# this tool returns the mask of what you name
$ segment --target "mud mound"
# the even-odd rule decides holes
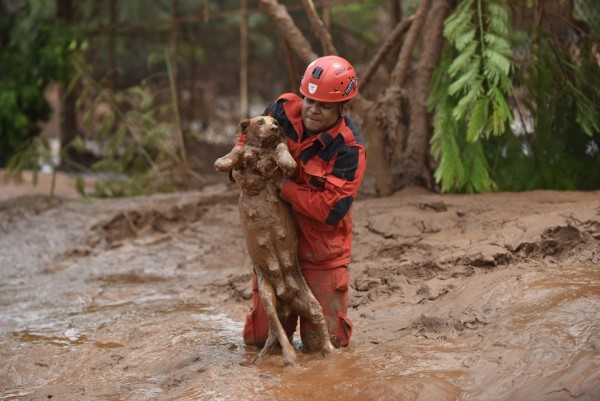
[[[382,258],[366,265],[365,267],[352,272],[355,278],[350,284],[353,290],[349,302],[352,307],[357,307],[367,305],[381,297],[399,296],[407,302],[417,303],[423,300],[433,300],[443,295],[449,291],[446,285],[435,286],[424,284],[437,277],[449,278],[459,276],[467,276],[474,274],[474,270],[460,267],[453,269],[444,269],[434,261],[430,260],[416,263],[407,261],[399,262],[389,259]]]
[[[558,256],[564,255],[569,256],[575,252],[577,246],[589,240],[593,240],[593,237],[585,231],[581,231],[575,226],[568,225],[566,226],[556,226],[545,229],[541,235],[539,241],[535,242],[525,242],[520,244],[515,251],[515,252],[524,257],[533,257]]]
[[[207,208],[199,207],[195,205],[186,205],[182,207],[173,207],[167,211],[155,210],[137,210],[121,212],[107,222],[93,228],[102,231],[104,239],[111,243],[121,241],[128,238],[134,238],[154,233],[166,233],[180,227],[184,226],[197,220],[206,212]]]
[[[548,257],[555,262],[577,256],[582,263],[599,263],[600,251],[589,251],[598,245],[600,237],[599,208],[582,209],[566,213],[548,213],[544,219],[539,219],[541,209],[524,207],[525,214],[511,215],[507,205],[501,198],[481,209],[481,203],[467,205],[462,198],[446,197],[447,201],[430,200],[422,202],[412,198],[401,210],[389,210],[374,201],[371,209],[363,211],[365,224],[356,228],[357,243],[367,244],[355,256],[352,266],[352,289],[350,304],[354,307],[366,306],[379,299],[399,296],[403,302],[418,303],[432,301],[454,290],[450,280],[460,277],[467,277],[522,263],[544,263]],[[511,217],[507,219],[497,218],[504,215]]]
[[[212,196],[180,205],[173,205],[171,201],[163,205],[155,204],[147,208],[139,208],[119,212],[109,220],[95,225],[92,229],[97,233],[101,240],[107,242],[109,246],[117,245],[124,240],[143,237],[154,234],[164,234],[176,231],[183,231],[191,224],[201,219],[213,204],[234,202],[238,195],[235,191],[217,196]],[[99,238],[95,238],[92,242],[97,243]]]

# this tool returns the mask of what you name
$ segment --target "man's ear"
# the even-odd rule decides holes
[[[236,132],[237,135],[240,136],[245,133],[247,129],[250,124],[250,119],[246,119],[241,121],[238,126]]]
[[[341,117],[345,117],[345,116],[348,112],[350,110],[350,106],[349,102],[344,102],[342,105],[341,109],[340,114]]]

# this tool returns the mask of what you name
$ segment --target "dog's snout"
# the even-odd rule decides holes
[[[279,126],[275,123],[270,126],[270,130],[274,131],[279,129]]]

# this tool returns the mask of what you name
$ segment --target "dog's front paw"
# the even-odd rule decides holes
[[[217,171],[223,172],[227,172],[232,170],[233,168],[233,162],[229,157],[225,156],[218,159],[214,162],[214,166]]]
[[[236,146],[226,155],[218,159],[214,162],[214,166],[217,171],[224,172],[228,172],[233,170],[238,167],[239,162],[240,163],[243,153],[242,147]]]
[[[291,176],[294,172],[297,165],[293,158],[289,152],[287,145],[282,143],[277,146],[276,151],[276,158],[277,164],[284,172],[287,177]]]

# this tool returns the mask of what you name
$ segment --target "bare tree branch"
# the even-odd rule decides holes
[[[363,91],[367,85],[371,80],[384,58],[394,46],[396,46],[400,38],[410,26],[415,16],[411,16],[404,19],[398,23],[390,35],[386,39],[384,43],[380,47],[375,55],[363,73],[360,83]]]
[[[397,62],[391,77],[391,87],[399,87],[403,85],[410,63],[410,57],[413,51],[415,45],[419,37],[426,16],[431,4],[431,0],[422,0],[414,16],[414,19],[408,33]]]
[[[384,100],[387,104],[385,109],[387,113],[386,118],[388,125],[387,133],[389,140],[390,164],[395,166],[395,168],[399,168],[400,164],[395,162],[393,158],[398,157],[402,154],[406,135],[406,126],[403,120],[402,105],[402,95],[405,89],[404,83],[410,67],[412,54],[415,46],[418,40],[428,11],[431,5],[431,0],[422,0],[414,16],[414,18],[402,47],[396,64],[391,76],[390,85],[386,91],[386,96]]]
[[[298,28],[287,11],[286,7],[282,5],[276,0],[260,0],[261,5],[277,25],[280,33],[303,61],[306,65],[318,57],[316,53],[312,50],[311,46],[302,33]]]
[[[329,31],[325,27],[317,12],[312,0],[302,0],[302,4],[308,17],[312,27],[317,37],[321,42],[324,53],[328,55],[337,55],[338,53],[333,43],[331,35]]]

